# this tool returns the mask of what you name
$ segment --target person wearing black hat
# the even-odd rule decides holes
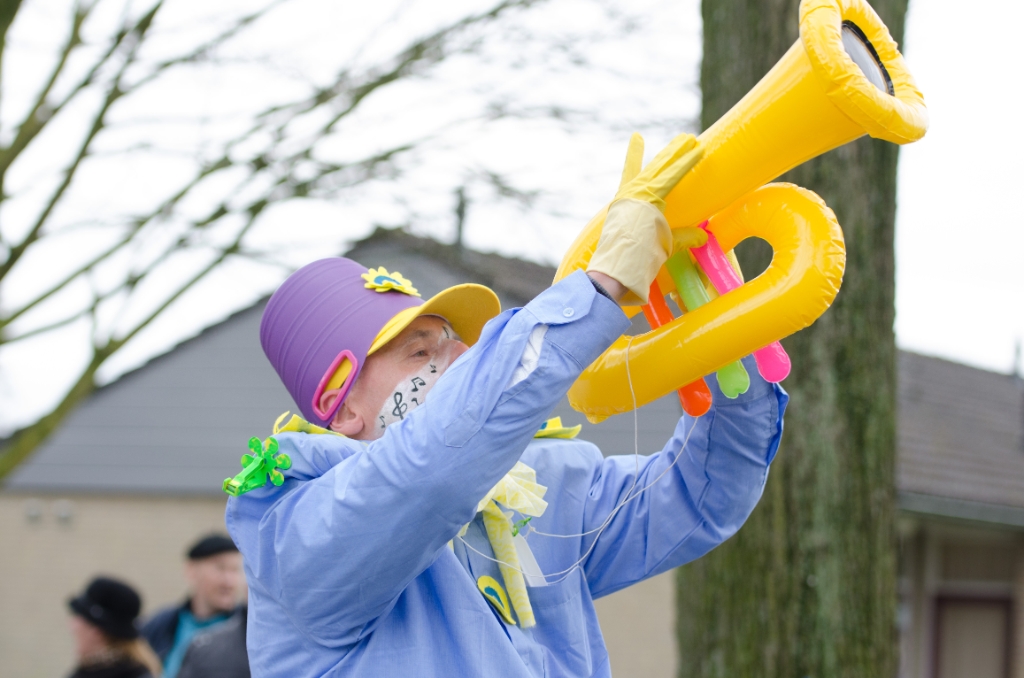
[[[70,599],[68,604],[72,613],[70,624],[76,647],[77,665],[70,678],[155,678],[160,675],[160,662],[144,639],[140,638],[136,623],[141,607],[141,600],[137,592],[125,583],[106,577],[97,577],[90,582],[83,593]]]
[[[141,631],[163,663],[164,678],[176,678],[186,652],[192,640],[198,633],[209,630],[225,622],[238,612],[238,599],[243,581],[241,556],[232,540],[227,535],[215,533],[200,538],[186,553],[185,576],[188,583],[189,596],[183,603],[160,610],[144,624]]]

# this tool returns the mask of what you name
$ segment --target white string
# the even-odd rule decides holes
[[[639,497],[643,492],[652,487],[673,468],[684,451],[693,427],[691,427],[679,451],[669,466],[650,483],[642,488],[634,496],[627,496],[614,510],[600,527],[585,533],[569,535],[548,534],[533,530],[537,534],[544,536],[571,538],[579,537],[600,530],[590,547],[584,555],[570,567],[564,570],[547,574],[542,573],[547,583],[552,584],[559,583],[565,579],[587,559],[596,546],[601,535],[615,515],[630,501]],[[507,562],[491,557],[475,548],[466,541],[464,537],[459,536],[460,541],[469,549],[485,559],[508,567],[525,575],[529,573]],[[549,577],[559,576],[564,575],[553,581],[548,581]],[[534,573],[528,574],[535,577]]]
[[[603,523],[598,527],[583,533],[566,535],[541,532],[530,527],[528,532],[548,537],[567,538],[584,537],[595,532],[599,532],[584,555],[567,569],[549,574],[542,574],[548,584],[556,584],[563,581],[586,561],[596,546],[601,535],[617,514],[626,504],[642,495],[643,492],[651,488],[675,466],[684,451],[695,426],[690,426],[679,451],[664,471],[634,494],[639,475],[638,430],[637,403],[629,366],[629,350],[634,337],[630,337],[626,350],[626,373],[632,399],[634,420],[634,438],[635,474],[632,486],[626,496],[609,514]],[[470,550],[487,560],[507,567],[522,574],[527,575],[525,571],[511,564],[487,555],[472,546],[461,535],[457,538]],[[549,581],[549,577],[561,576],[556,581]],[[529,576],[536,576],[532,572]]]

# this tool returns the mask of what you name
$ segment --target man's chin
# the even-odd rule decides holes
[[[218,601],[218,604],[216,606],[217,614],[229,614],[233,612],[237,605],[237,602],[233,599],[222,601]]]

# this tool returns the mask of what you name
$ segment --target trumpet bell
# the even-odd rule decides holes
[[[800,7],[800,38],[764,78],[736,105],[698,138],[704,147],[704,159],[680,181],[666,200],[665,216],[673,227],[694,226],[722,209],[742,195],[810,159],[866,134],[899,144],[912,142],[924,136],[929,121],[923,98],[886,27],[865,0],[804,0]]]

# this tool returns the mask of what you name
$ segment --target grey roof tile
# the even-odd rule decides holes
[[[897,485],[901,491],[991,504],[1024,507],[1024,386],[1019,378],[986,371],[940,359],[902,351],[899,356],[898,389],[899,396]]]

